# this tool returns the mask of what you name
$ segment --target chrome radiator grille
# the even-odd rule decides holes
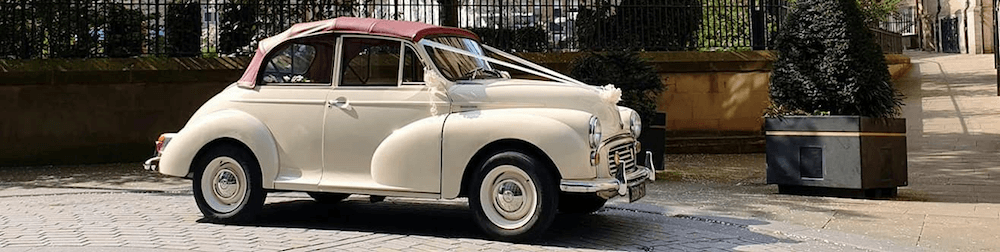
[[[639,168],[636,166],[634,145],[630,142],[616,146],[610,149],[608,157],[608,160],[610,175],[617,177],[622,169],[627,173],[635,172],[634,171]],[[616,162],[616,157],[617,155],[618,162]]]

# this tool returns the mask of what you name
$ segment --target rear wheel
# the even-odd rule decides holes
[[[253,219],[261,211],[266,194],[262,188],[259,164],[252,154],[242,148],[231,145],[221,145],[214,147],[198,157],[194,165],[196,172],[193,179],[193,188],[197,206],[207,219],[221,221],[247,221]]]
[[[342,201],[350,196],[350,194],[338,193],[313,192],[312,192],[308,192],[306,193],[316,201],[320,203],[329,204],[337,203]]]
[[[513,151],[507,151],[495,154],[485,162],[474,174],[474,181],[468,185],[469,198],[474,218],[479,227],[487,234],[497,239],[506,240],[522,240],[529,238],[536,237],[551,225],[556,213],[559,193],[552,176],[544,166],[529,155]]]

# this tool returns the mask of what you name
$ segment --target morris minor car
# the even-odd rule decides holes
[[[269,191],[302,191],[321,202],[338,202],[352,195],[369,195],[373,200],[387,197],[410,197],[440,199],[467,198],[475,221],[485,233],[497,239],[514,240],[535,237],[551,224],[557,213],[593,213],[613,197],[622,197],[634,202],[645,195],[645,184],[655,178],[649,159],[639,161],[641,121],[635,110],[617,106],[622,92],[612,86],[592,86],[481,43],[477,35],[466,30],[411,22],[342,17],[336,19],[297,24],[281,34],[260,41],[254,57],[241,78],[202,105],[178,132],[162,134],[156,142],[156,156],[143,163],[145,168],[167,175],[191,179],[196,204],[207,219],[219,221],[247,221],[259,214]],[[513,69],[539,78],[511,78]]]

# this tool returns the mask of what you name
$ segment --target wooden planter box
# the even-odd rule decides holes
[[[905,130],[905,119],[878,119],[856,116],[789,116],[782,118],[769,118],[765,119],[766,140],[767,184],[778,184],[780,193],[873,197],[886,196],[895,196],[897,186],[907,186],[907,160]]]

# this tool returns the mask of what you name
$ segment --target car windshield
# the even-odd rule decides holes
[[[487,62],[481,59],[442,49],[429,46],[425,46],[427,51],[435,65],[439,68],[443,76],[451,81],[464,80],[487,79],[503,78],[500,72],[496,70]],[[479,43],[472,39],[456,37],[436,37],[429,40],[459,49],[467,51],[472,54],[486,56]]]

